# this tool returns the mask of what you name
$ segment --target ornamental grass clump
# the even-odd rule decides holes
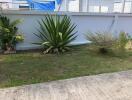
[[[44,53],[61,53],[65,52],[69,50],[70,46],[69,44],[76,39],[76,32],[78,31],[75,31],[76,25],[74,24],[72,24],[70,17],[66,16],[67,15],[63,16],[55,15],[56,16],[50,15],[49,15],[44,18],[46,19],[41,19],[41,21],[38,21],[38,22],[40,26],[39,30],[38,28],[38,33],[34,33],[40,40],[41,41],[33,44],[41,45],[43,47],[44,51]]]
[[[99,53],[106,54],[104,53],[108,53],[108,50],[115,44],[117,40],[116,39],[112,34],[112,33],[105,31],[103,32],[94,32],[96,33],[92,32],[88,32],[86,35],[87,40],[91,42],[91,44],[92,44],[98,49]]]

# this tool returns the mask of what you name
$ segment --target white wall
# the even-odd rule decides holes
[[[76,30],[79,32],[77,33],[78,37],[74,43],[75,44],[81,43],[85,43],[87,42],[84,35],[86,33],[89,31],[106,31],[111,30],[114,34],[118,34],[118,32],[123,31],[125,31],[129,33],[132,33],[132,14],[107,14],[89,13],[69,13],[59,12],[58,14],[62,15],[66,14],[71,17],[72,20],[77,26]],[[37,22],[39,20],[48,14],[46,13],[48,12],[37,11],[3,11],[3,14],[10,18],[12,20],[18,19],[22,19],[23,21],[24,22],[19,25],[19,32],[23,34],[24,34],[25,38],[24,42],[18,45],[17,48],[18,49],[25,49],[34,48],[37,46],[31,44],[39,39],[38,38],[32,34],[37,32],[36,28],[39,28],[39,26]],[[51,14],[56,14],[56,12],[49,12]]]

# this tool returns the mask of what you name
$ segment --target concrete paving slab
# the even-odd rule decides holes
[[[125,72],[121,72],[109,74],[104,74],[92,76],[87,76],[76,78],[69,79],[57,81],[50,82],[38,84],[29,85],[16,87],[3,89],[0,89],[0,100],[132,100],[132,71],[123,71]]]

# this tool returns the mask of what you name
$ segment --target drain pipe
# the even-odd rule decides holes
[[[113,32],[112,33],[117,31],[116,28],[118,23],[119,15],[117,14],[115,14],[114,18],[111,25],[110,24],[109,32]]]
[[[3,12],[3,9],[0,5],[0,14],[4,13]]]

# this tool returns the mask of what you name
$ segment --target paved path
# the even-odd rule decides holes
[[[95,76],[88,76],[77,78],[70,79],[59,81],[50,82],[46,83],[39,84],[26,86],[17,87],[6,89],[0,89],[0,100],[132,100],[132,71],[125,71],[127,72],[122,72],[110,74],[103,74]]]

